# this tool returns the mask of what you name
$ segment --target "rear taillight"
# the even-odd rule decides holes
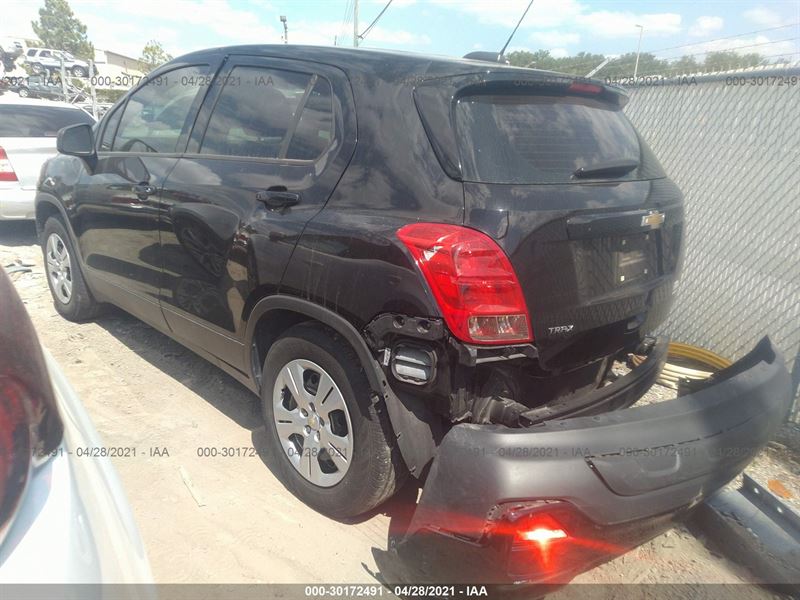
[[[517,524],[516,535],[518,539],[523,542],[533,542],[541,546],[546,545],[555,540],[566,539],[568,535],[561,525],[552,517],[545,513],[531,516],[528,520]]]
[[[18,178],[4,149],[0,146],[0,181],[18,181]]]
[[[43,355],[30,319],[7,274],[0,267],[0,540],[14,514],[24,492],[30,470],[57,448],[62,438],[63,429]]]
[[[18,382],[6,376],[0,376],[0,532],[13,515],[21,495],[25,487],[31,462],[31,453],[30,432],[24,398],[24,390]]]
[[[544,500],[508,505],[495,525],[494,534],[507,550],[507,571],[515,577],[543,582],[568,582],[578,573],[624,552],[633,544],[641,543],[649,534],[645,531],[639,539],[639,524],[629,531],[612,527],[600,528],[567,503],[562,501]]]
[[[521,517],[511,525],[511,532],[514,536],[511,551],[513,570],[525,571],[531,568],[546,577],[550,577],[561,573],[568,565],[574,540],[563,525],[550,514],[546,512],[535,512],[526,516]]]
[[[496,344],[529,342],[532,338],[529,314],[516,273],[504,252],[490,237],[478,231],[457,225],[429,223],[416,223],[402,227],[396,234],[410,251],[428,284],[451,332],[462,341],[480,344]]]

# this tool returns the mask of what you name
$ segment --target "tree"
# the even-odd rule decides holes
[[[672,75],[687,75],[694,74],[700,71],[701,67],[692,55],[685,55],[670,64],[669,70]]]
[[[34,32],[45,47],[69,52],[80,59],[89,60],[94,60],[94,47],[88,39],[86,26],[78,19],[74,15],[66,0],[44,0],[44,7],[39,9],[39,20],[31,23]]]
[[[536,65],[532,64],[535,61],[534,54],[528,51],[513,51],[506,55],[510,65],[518,67],[532,67]]]
[[[741,55],[731,51],[721,51],[719,52],[711,52],[707,54],[703,66],[704,70],[710,72],[726,71],[746,68],[756,66],[762,63],[763,59],[758,53],[752,53]]]
[[[676,76],[693,74],[701,72],[736,70],[764,64],[767,59],[756,53],[741,55],[731,51],[709,52],[701,64],[691,55],[686,55],[672,62],[659,58],[649,53],[640,53],[637,73],[638,77],[649,76]],[[540,49],[535,52],[525,51],[513,51],[506,56],[511,65],[552,71],[579,76],[584,76],[605,60],[605,55],[581,52],[576,55],[558,58],[551,56],[549,51]],[[604,66],[594,77],[604,79],[632,78],[636,67],[636,53],[630,52],[616,58]]]
[[[151,39],[144,47],[139,61],[142,72],[146,74],[153,70],[162,64],[172,60],[173,57],[165,51],[160,42]]]

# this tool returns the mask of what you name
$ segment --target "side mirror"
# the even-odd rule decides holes
[[[94,157],[95,153],[93,133],[91,125],[87,124],[78,124],[62,128],[58,133],[57,140],[57,149],[59,153],[85,158]]]

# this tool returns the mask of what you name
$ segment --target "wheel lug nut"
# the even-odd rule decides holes
[[[301,415],[305,418],[307,418],[309,413],[308,412],[308,411],[302,408],[300,410]]]
[[[309,435],[311,432],[311,428],[307,425],[305,426],[304,427],[304,433],[305,435]]]
[[[318,442],[319,442],[320,438],[319,432],[318,431],[314,433],[314,440]]]

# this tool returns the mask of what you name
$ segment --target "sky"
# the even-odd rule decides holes
[[[535,0],[508,50],[548,50],[555,56],[567,56],[583,51],[613,55],[636,51],[640,29],[636,25],[643,25],[642,51],[652,51],[662,60],[690,53],[700,62],[708,51],[727,50],[800,60],[800,0],[744,1],[733,0],[667,1]],[[69,0],[75,15],[87,25],[89,38],[98,49],[109,50],[137,58],[148,39],[157,39],[172,56],[208,47],[246,43],[282,43],[283,28],[279,16],[287,16],[289,43],[353,46],[352,0]],[[394,0],[360,45],[366,47],[395,49],[454,56],[478,50],[499,51],[527,5],[529,0]],[[43,2],[39,0],[5,0],[0,37],[35,38],[30,26]],[[385,5],[387,0],[359,0],[359,30],[363,32]]]

